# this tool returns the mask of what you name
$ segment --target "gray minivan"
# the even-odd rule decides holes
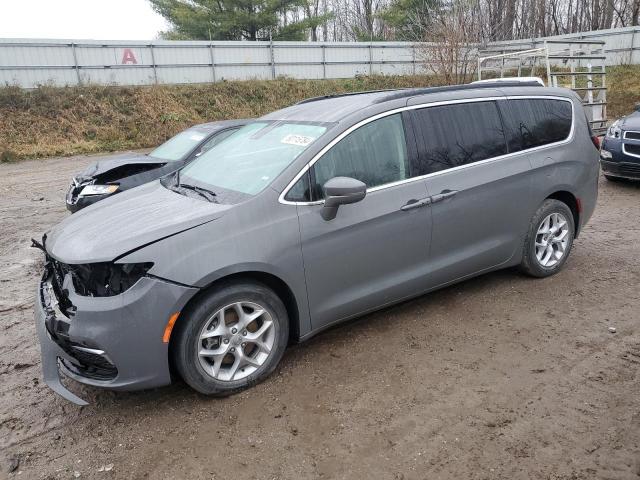
[[[257,383],[274,370],[289,342],[305,340],[331,325],[492,270],[516,266],[536,278],[551,275],[563,268],[575,238],[593,213],[597,196],[599,157],[579,98],[569,90],[505,82],[476,85],[375,92],[311,99],[265,116],[245,126],[175,174],[99,202],[65,219],[42,238],[47,264],[38,291],[36,313],[46,383],[64,397],[81,405],[84,401],[61,385],[60,374],[88,385],[125,390],[155,387],[170,383],[172,371],[200,393],[224,395]]]

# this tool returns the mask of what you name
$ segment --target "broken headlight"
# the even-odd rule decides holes
[[[74,265],[65,265],[71,274],[75,291],[81,296],[103,297],[119,295],[129,289],[141,278],[146,275],[147,271],[153,266],[153,263],[118,264],[108,262],[100,263]]]
[[[611,125],[607,131],[607,137],[614,138],[621,138],[621,129],[619,126],[619,121],[616,121]]]
[[[82,190],[78,196],[102,195],[110,194],[116,192],[118,189],[118,185],[86,185]]]

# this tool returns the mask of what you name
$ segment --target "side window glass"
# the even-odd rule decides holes
[[[479,161],[506,154],[506,143],[502,121],[495,102],[491,101],[455,104],[431,107],[416,110],[415,115],[416,123],[421,131],[424,142],[420,149],[416,174],[422,175]]]
[[[195,156],[199,156],[206,152],[215,146],[219,144],[238,130],[238,127],[233,129],[229,129],[221,132],[215,135],[201,146],[200,149],[195,152]]]
[[[403,122],[400,114],[393,114],[371,122],[355,130],[335,145],[318,160],[313,167],[314,194],[322,199],[323,193],[322,186],[330,179],[337,176],[343,176],[355,178],[365,183],[369,188],[409,178],[409,171],[407,149]]]
[[[566,101],[549,99],[513,99],[508,101],[510,113],[508,123],[508,140],[510,152],[514,152],[564,140],[569,136],[572,124],[572,108],[570,102]]]
[[[311,201],[310,184],[310,177],[308,170],[291,188],[287,193],[284,200],[295,202],[306,202]]]

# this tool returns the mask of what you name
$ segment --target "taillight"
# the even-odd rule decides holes
[[[597,150],[600,150],[601,145],[600,138],[594,134],[594,133],[591,127],[591,123],[585,111],[584,113],[589,135],[591,139],[593,144]]]

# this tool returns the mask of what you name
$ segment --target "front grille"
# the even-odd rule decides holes
[[[632,131],[628,131],[624,133],[624,138],[627,139],[631,139],[640,140],[640,132]]]
[[[624,148],[625,152],[629,154],[636,155],[640,155],[640,145],[626,144],[625,143]]]

